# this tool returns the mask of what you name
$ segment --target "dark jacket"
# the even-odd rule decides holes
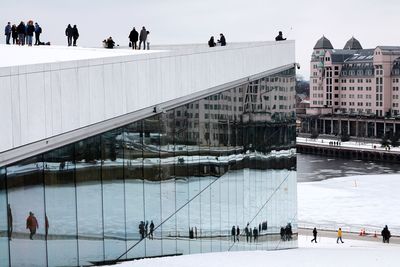
[[[7,35],[11,34],[11,25],[9,25],[7,24],[5,28],[5,35]]]
[[[137,42],[138,40],[139,34],[135,29],[131,31],[129,36],[129,40],[132,42]]]
[[[25,25],[21,23],[20,23],[17,28],[17,33],[20,34],[25,34]]]
[[[222,46],[226,46],[226,40],[224,36],[225,35],[221,35],[220,40],[218,40],[218,43],[222,44],[220,45]]]
[[[216,45],[213,37],[212,36],[208,42],[209,47],[215,47]]]
[[[72,37],[73,31],[72,32],[72,28],[70,25],[66,28],[65,33],[65,35],[69,37]]]
[[[313,236],[316,237],[317,235],[317,231],[315,227],[313,230]]]
[[[285,38],[283,38],[283,36],[279,34],[280,35],[276,36],[275,40],[278,41],[283,41],[287,39]]]
[[[147,37],[147,30],[143,28],[140,33],[140,36],[139,37],[141,41],[146,41]]]
[[[115,45],[115,41],[114,43],[113,39],[109,38],[108,40],[107,38],[106,45],[107,43],[107,48],[108,48],[112,49]]]
[[[18,35],[17,28],[14,24],[11,29],[12,33],[12,38],[16,39]]]
[[[27,27],[26,34],[29,36],[33,36],[34,31],[35,33],[35,29],[34,25],[28,25]]]
[[[77,28],[75,25],[72,29],[72,37],[76,39],[79,37],[79,33]]]

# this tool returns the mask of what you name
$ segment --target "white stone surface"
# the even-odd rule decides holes
[[[121,48],[112,50],[102,49],[56,47],[24,47],[0,45],[0,119],[2,126],[0,133],[0,153],[14,148],[80,128],[161,103],[185,96],[293,63],[295,62],[295,41],[284,42],[259,42],[230,44],[225,47],[209,48],[203,45],[164,46],[171,51],[156,50],[146,51],[135,51]]]

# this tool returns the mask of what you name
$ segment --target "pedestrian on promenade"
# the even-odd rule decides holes
[[[36,21],[35,26],[35,45],[40,45],[41,41],[40,43],[40,36],[42,32],[42,29]]]
[[[139,50],[141,49],[141,45],[143,42],[143,49],[146,50],[146,45],[147,35],[147,31],[145,27],[143,25],[141,32],[140,30],[139,41]]]
[[[238,225],[237,224],[236,231],[236,239],[239,243],[240,229]]]
[[[65,35],[67,36],[67,40],[68,46],[71,46],[72,44],[72,35],[73,37],[72,27],[69,23],[65,31]]]
[[[5,27],[5,28],[6,44],[9,45],[10,45],[10,41],[12,30],[11,31],[12,26],[11,28],[11,24],[9,21]]]
[[[29,215],[26,221],[26,229],[29,229],[30,231],[30,239],[33,240],[33,237],[36,233],[36,231],[39,227],[37,220],[33,213],[34,212],[29,212]]]
[[[313,233],[313,237],[314,237],[311,241],[311,242],[315,241],[316,244],[317,242],[317,230],[314,226]]]
[[[131,43],[132,47],[132,49],[137,49],[137,44],[139,36],[139,34],[136,30],[134,26],[131,32],[130,31],[129,37],[128,37]]]
[[[276,36],[275,40],[278,41],[283,41],[287,39],[285,38],[283,38],[283,34],[282,31],[279,31],[278,36]]]
[[[389,232],[388,227],[386,224],[381,233],[383,239],[383,243],[389,243],[389,240],[391,236],[390,230]]]
[[[337,242],[338,244],[340,239],[341,243],[345,243],[342,241],[342,232],[341,228],[339,228],[337,234]]]
[[[79,33],[78,29],[76,25],[74,25],[72,29],[72,30],[73,46],[77,46],[76,43],[76,42],[79,37]]]
[[[232,226],[231,233],[232,238],[235,243],[236,241],[236,236],[235,238],[236,232],[235,226]]]

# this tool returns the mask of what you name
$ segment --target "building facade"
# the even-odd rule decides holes
[[[390,46],[379,46],[374,49],[363,49],[359,41],[353,37],[346,43],[343,49],[335,49],[327,38],[323,36],[315,45],[310,64],[310,107],[307,111],[307,115],[320,118],[320,127],[316,121],[311,128],[329,128],[321,133],[339,134],[346,130],[353,135],[359,136],[380,137],[379,133],[396,130],[400,113],[399,103],[400,99],[399,82],[400,72],[399,68],[400,52],[400,47]],[[345,122],[345,129],[340,126],[339,120]],[[347,122],[354,124],[347,127]],[[327,127],[322,124],[329,124]]]
[[[167,105],[163,102],[147,109],[127,114],[129,118],[122,123],[120,117],[84,127],[84,135],[77,135],[81,130],[66,132],[63,145],[48,149],[41,147],[42,141],[2,152],[0,171],[0,266],[78,266],[156,256],[241,250],[271,250],[297,247],[297,214],[295,128],[295,69],[293,64],[288,65],[209,90],[203,90],[200,94],[192,93]],[[50,147],[60,135],[43,141]],[[28,154],[24,155],[13,151],[22,149]],[[31,152],[39,145],[40,154]],[[104,124],[108,127],[98,130]]]

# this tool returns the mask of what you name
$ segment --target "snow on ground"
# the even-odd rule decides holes
[[[381,144],[376,142],[375,143],[367,142],[362,142],[348,141],[346,142],[341,142],[341,147],[352,148],[368,149],[382,151],[387,150],[383,147],[381,147]],[[341,140],[335,139],[319,138],[315,139],[299,137],[297,137],[296,140],[299,143],[307,143],[321,145],[329,146],[329,142],[336,142]],[[400,147],[391,147],[390,151],[400,152]]]
[[[336,229],[339,227],[346,231],[359,232],[361,228],[366,228],[367,232],[374,233],[375,229],[379,234],[384,225],[388,225],[393,234],[400,235],[400,195],[398,192],[400,188],[400,174],[394,174],[392,175],[368,175],[354,176],[325,180],[317,182],[298,183],[298,205],[299,227],[312,227],[316,226],[320,229]]]
[[[299,236],[299,248],[295,249],[272,251],[251,251],[229,252],[198,254],[170,257],[138,260],[115,265],[117,267],[151,267],[155,266],[172,267],[218,267],[222,266],[237,267],[249,266],[254,267],[276,266],[283,267],[287,266],[306,267],[321,266],[325,267],[342,266],[361,266],[365,267],[374,266],[399,266],[400,258],[400,245],[385,244],[374,242],[351,240],[344,240],[345,244],[336,244],[336,240],[332,238],[319,238],[318,244],[310,243],[310,237]]]

